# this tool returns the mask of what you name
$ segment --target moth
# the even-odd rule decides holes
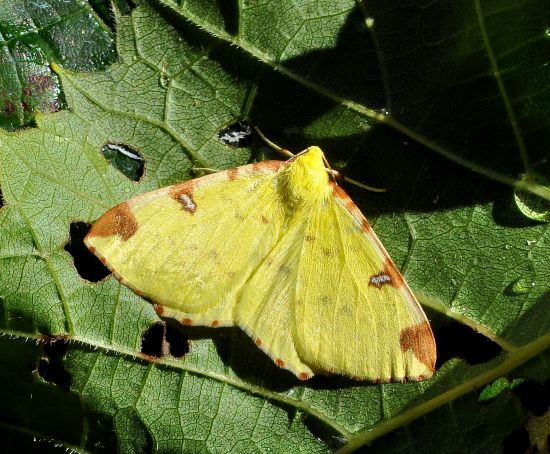
[[[111,208],[95,222],[85,239],[86,246],[110,269],[120,282],[153,302],[158,315],[175,319],[183,324],[216,327],[238,326],[280,367],[305,380],[316,374],[341,374],[357,379],[378,382],[422,380],[434,374],[436,347],[430,324],[411,290],[359,209],[334,179],[321,148],[312,146],[285,161],[265,161],[223,171],[143,194]]]

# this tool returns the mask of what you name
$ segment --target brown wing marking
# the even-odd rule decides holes
[[[400,342],[401,350],[404,352],[411,350],[418,360],[427,367],[430,371],[435,372],[435,363],[436,357],[435,344],[432,331],[428,320],[420,323],[403,329],[400,334]]]
[[[117,235],[125,241],[132,237],[138,229],[138,223],[133,214],[127,202],[124,202],[108,210],[92,227],[86,237],[107,237]]]

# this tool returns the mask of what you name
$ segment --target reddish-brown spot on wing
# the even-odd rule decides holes
[[[330,184],[332,188],[332,192],[334,196],[335,197],[339,199],[345,200],[350,199],[349,197],[341,187],[331,182]]]
[[[211,327],[215,328],[219,326],[220,326],[220,324],[219,320],[215,320],[211,322]]]
[[[395,266],[391,259],[387,258],[385,262],[385,266],[384,270],[386,274],[390,276],[392,283],[393,287],[399,287],[403,285],[404,281],[402,276]]]
[[[236,179],[239,173],[239,172],[238,168],[231,168],[226,171],[228,179],[232,181]]]
[[[404,329],[400,332],[400,342],[401,350],[405,352],[411,349],[418,360],[428,368],[432,373],[435,369],[436,353],[435,343],[429,322],[425,321]]]
[[[125,202],[112,208],[102,215],[94,224],[87,235],[87,238],[96,237],[107,237],[117,235],[126,241],[134,235],[138,228],[138,224],[127,202]]]
[[[155,312],[160,316],[162,317],[164,313],[165,312],[163,307],[161,305],[157,304],[155,304],[154,307]]]
[[[369,282],[369,286],[374,286],[380,288],[384,285],[390,285],[396,288],[402,286],[404,282],[403,278],[391,260],[387,257],[383,271],[377,274],[370,277]]]
[[[192,181],[190,181],[176,185],[171,188],[169,193],[170,197],[180,203],[183,209],[189,213],[194,214],[197,208],[196,202],[193,197],[193,188],[194,184]]]
[[[283,360],[279,358],[278,357],[275,361],[275,363],[278,367],[283,368],[285,367],[285,364]]]
[[[269,222],[267,217],[263,215],[261,216],[261,220],[263,224],[267,224]]]
[[[362,229],[367,232],[371,230],[370,226],[364,217],[359,209],[353,201],[341,187],[332,182],[331,181],[332,192],[334,197],[342,201],[347,209],[361,225]]]
[[[363,218],[361,222],[362,230],[367,233],[371,233],[372,231],[372,229],[367,219]]]
[[[298,378],[301,380],[307,380],[311,378],[312,376],[311,374],[304,372],[302,372],[298,374]]]
[[[193,324],[193,320],[188,318],[185,318],[181,320],[181,323],[185,325],[191,325]]]
[[[261,347],[262,343],[262,340],[260,338],[256,338],[255,343],[256,346]]]

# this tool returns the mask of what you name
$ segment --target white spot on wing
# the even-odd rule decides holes
[[[370,280],[370,284],[378,287],[386,283],[390,283],[391,282],[391,278],[389,275],[385,274],[378,274],[380,275],[372,276]]]
[[[196,210],[196,205],[189,195],[185,194],[180,194],[179,198],[185,209],[192,212]]]

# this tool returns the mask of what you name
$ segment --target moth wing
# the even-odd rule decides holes
[[[236,295],[276,242],[283,223],[283,212],[280,206],[275,179],[277,172],[287,163],[280,161],[268,161],[221,172],[144,194],[114,207],[97,220],[85,239],[86,245],[110,268],[120,281],[141,295],[155,302],[159,313],[188,324],[233,325],[233,307],[236,301]]]
[[[294,298],[305,220],[298,217],[290,219],[281,238],[253,275],[240,294],[239,302],[235,308],[235,320],[237,325],[252,337],[256,345],[264,351],[279,367],[287,369],[303,380],[310,378],[313,374],[311,368],[300,359],[296,350],[294,335],[292,328],[294,320]]]
[[[343,190],[333,184],[334,195],[316,209],[307,227],[298,277],[295,298],[295,335],[298,354],[311,367],[362,379],[384,382],[423,379],[433,375],[436,351],[432,331],[424,313],[413,294],[364,217]]]

